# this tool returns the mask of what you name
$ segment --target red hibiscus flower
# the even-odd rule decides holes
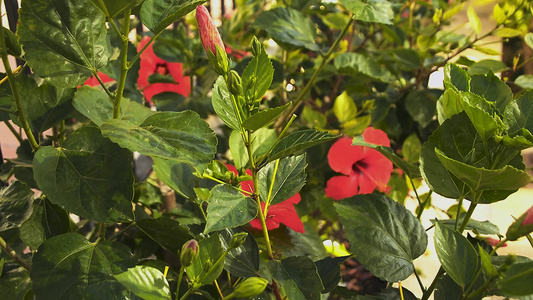
[[[176,63],[168,62],[156,56],[151,43],[145,50],[140,57],[140,67],[139,76],[137,82],[139,89],[141,89],[147,101],[151,102],[152,97],[157,94],[164,92],[174,92],[186,96],[190,93],[190,81],[188,77],[183,76],[182,63]],[[148,84],[148,77],[155,73],[167,75],[170,74],[176,83],[158,83]],[[146,44],[149,40],[149,37],[144,37],[139,43],[137,48],[139,52]]]
[[[267,228],[269,230],[278,229],[281,223],[297,232],[304,233],[304,226],[293,205],[300,203],[301,198],[298,192],[297,194],[282,202],[268,206],[268,211],[265,219]],[[241,184],[241,189],[249,192],[253,192],[253,181],[243,181]],[[260,219],[256,218],[249,223],[251,227],[259,230],[263,229]],[[228,169],[238,175],[237,169],[231,165],[226,165]],[[261,208],[264,212],[265,203],[261,201]],[[246,170],[247,174],[251,175],[251,170]]]
[[[352,138],[346,138],[340,139],[333,144],[328,153],[328,161],[331,168],[335,171],[344,174],[343,176],[333,176],[327,183],[325,192],[328,197],[338,200],[350,197],[358,194],[371,193],[377,188],[381,191],[385,191],[393,169],[393,163],[376,150],[367,147],[357,146],[352,146]],[[390,141],[384,131],[370,127],[364,130],[362,135],[365,141],[371,143],[390,147]]]

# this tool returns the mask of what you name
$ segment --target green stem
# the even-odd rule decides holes
[[[23,141],[23,140],[21,136],[11,124],[9,121],[4,121],[5,124],[12,133],[15,136],[19,143],[22,143]]]
[[[184,267],[183,264],[180,268],[179,275],[177,283],[176,294],[176,300],[179,296],[179,292],[181,283],[183,278],[184,271]]]
[[[228,184],[228,183],[213,177],[209,175],[205,175],[205,174],[201,176],[208,179],[209,179],[221,184]],[[254,194],[250,192],[236,187],[234,187],[242,193],[249,195],[250,195]]]
[[[120,235],[136,224],[137,223],[133,222],[131,223],[124,228],[115,233],[115,234],[108,239],[109,240],[113,240]]]
[[[258,180],[257,171],[252,151],[252,142],[251,133],[252,132],[248,131],[242,134],[243,139],[248,151],[249,157],[250,166],[252,173],[254,192],[252,196],[256,201],[258,205],[258,213],[261,223],[262,227],[263,235],[264,236],[268,254],[270,259],[274,258],[273,254],[265,217],[266,217],[268,210],[266,203],[265,206],[265,211],[261,207],[261,200],[259,195]]]
[[[435,288],[437,283],[443,275],[444,275],[445,271],[441,265],[433,281],[426,291],[424,292],[422,297],[421,300],[428,300]]]
[[[123,95],[128,69],[128,59],[127,55],[128,51],[128,45],[129,39],[128,39],[130,28],[130,21],[131,9],[129,9],[124,12],[122,27],[121,42],[122,42],[120,55],[121,61],[120,75],[114,100],[113,118],[116,119],[120,118],[120,108],[121,102]]]
[[[28,271],[31,271],[31,265],[24,259],[17,254],[5,241],[1,236],[0,238],[0,248],[1,248],[12,258],[24,268]]]
[[[103,81],[98,74],[98,72],[97,71],[93,71],[92,74],[97,80],[110,99],[113,99],[114,97],[114,96],[109,90]]]
[[[156,34],[154,35],[153,35],[143,48],[138,52],[134,58],[130,61],[129,62],[127,66],[127,69],[130,69],[133,65],[140,57],[144,52],[158,36],[160,34]]]
[[[310,89],[314,84],[324,66],[330,59],[340,42],[344,37],[348,30],[353,24],[353,20],[350,18],[345,26],[326,54],[323,55],[322,60],[319,66],[315,70],[310,79],[306,85],[297,96],[293,102],[292,107],[289,113],[283,114],[281,118],[280,117],[273,127],[279,130],[283,125],[295,112]]]
[[[415,267],[414,272],[415,276],[420,287],[423,293],[426,291],[426,290],[420,278],[418,273],[417,272]]]
[[[1,57],[5,70],[15,101],[17,108],[17,116],[21,123],[23,129],[26,134],[28,140],[34,152],[38,150],[40,146],[35,139],[31,130],[30,126],[23,109],[22,100],[18,90],[14,75],[11,69],[9,61],[7,55],[7,50],[5,41],[4,30],[5,30],[0,17],[0,51]]]
[[[464,199],[465,198],[461,197],[458,202],[458,206],[456,216],[454,228],[456,230],[458,229],[458,225],[460,214],[462,207]]]

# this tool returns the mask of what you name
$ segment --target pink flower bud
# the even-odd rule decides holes
[[[528,224],[533,224],[533,206],[526,211],[524,221],[523,219],[522,226],[530,225]]]
[[[207,54],[210,51],[214,56],[217,53],[215,45],[219,45],[221,49],[225,49],[223,42],[219,33],[206,7],[202,5],[198,5],[196,9],[196,17],[198,25],[198,29],[200,34],[201,42]]]

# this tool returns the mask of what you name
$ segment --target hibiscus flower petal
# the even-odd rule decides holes
[[[270,205],[266,221],[268,231],[279,227],[279,223],[283,224],[297,232],[304,233],[304,226],[300,218],[297,213],[293,204],[286,201],[271,206]]]
[[[335,176],[329,179],[326,187],[325,192],[326,196],[338,200],[351,197],[358,193],[359,185],[358,174],[354,173],[349,176]]]
[[[386,133],[379,129],[376,129],[372,127],[367,127],[369,128],[366,128],[362,135],[365,141],[369,143],[385,146],[390,147],[390,140],[388,137]]]
[[[345,175],[349,175],[353,172],[352,165],[363,157],[363,147],[359,146],[352,146],[352,138],[341,138],[334,143],[331,147],[328,153],[328,161],[330,166],[334,171],[345,174]]]

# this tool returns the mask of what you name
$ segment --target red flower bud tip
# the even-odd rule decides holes
[[[490,237],[486,237],[485,240],[487,243],[488,244],[494,247],[495,246],[499,244],[500,242],[500,240],[499,239],[495,239]],[[500,246],[502,247],[506,247],[507,246],[507,242]]]
[[[527,226],[525,225],[533,224],[533,206],[529,208],[526,213],[526,217],[524,219],[522,223],[522,226]]]
[[[214,45],[219,45],[221,49],[225,49],[223,42],[219,33],[206,7],[202,5],[198,5],[196,9],[196,17],[201,40],[203,46],[207,54],[210,50],[212,54],[216,55],[216,46]]]

